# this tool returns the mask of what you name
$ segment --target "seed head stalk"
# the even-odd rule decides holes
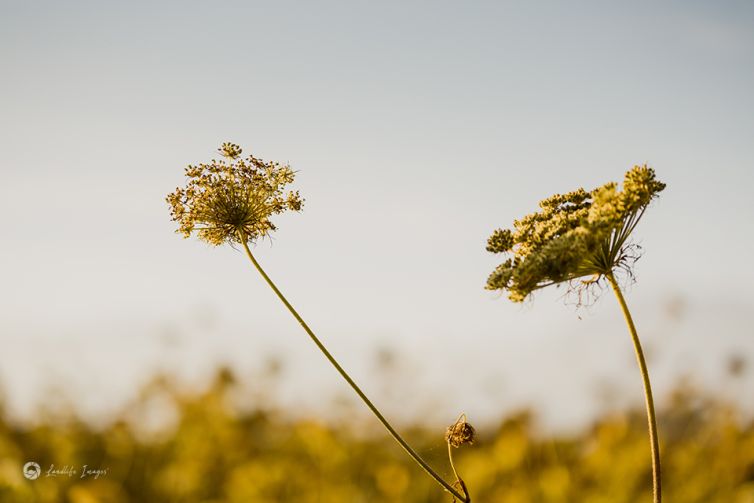
[[[613,272],[620,269],[633,278],[632,266],[636,259],[635,250],[629,239],[648,206],[665,188],[665,184],[656,179],[654,170],[645,165],[634,167],[625,173],[622,188],[612,181],[590,191],[581,188],[565,194],[556,194],[541,201],[539,211],[514,221],[514,229],[498,229],[489,237],[486,249],[491,252],[507,254],[507,259],[496,268],[488,278],[486,288],[490,290],[506,290],[513,302],[522,302],[534,292],[548,286],[566,283],[579,293],[579,303],[583,292],[587,293],[605,277],[610,284],[619,302],[630,332],[643,381],[648,420],[652,463],[654,503],[661,503],[660,454],[654,407],[648,371],[636,329],[621,290]]]
[[[658,434],[654,404],[648,369],[646,363],[638,334],[628,307],[622,292],[613,274],[609,273],[606,277],[612,288],[618,300],[631,336],[637,360],[642,377],[645,396],[645,400],[650,440],[650,447],[652,459],[653,491],[653,503],[661,503],[661,466]]]
[[[450,443],[448,443],[448,452],[449,462],[457,482],[456,483],[460,486],[463,491],[465,496],[462,501],[470,501],[469,494],[465,483],[461,477],[459,476],[454,463],[452,451],[452,447]]]
[[[326,348],[262,268],[252,253],[247,242],[247,236],[239,232],[239,240],[253,265],[277,296],[303,328],[317,347],[345,380],[382,424],[389,433],[414,460],[418,464],[451,495],[465,503],[470,503],[471,500],[463,484],[464,495],[460,494],[456,489],[433,470],[421,457],[400,435],[393,427]]]

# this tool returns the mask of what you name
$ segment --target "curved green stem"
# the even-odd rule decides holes
[[[638,363],[642,376],[644,389],[649,432],[652,461],[653,487],[653,499],[654,503],[660,503],[662,499],[661,494],[661,471],[659,441],[654,404],[651,388],[649,374],[640,342],[633,320],[621,290],[612,273],[608,273],[606,277],[612,288],[619,302],[631,335]]]
[[[346,381],[392,436],[415,461],[448,492],[465,503],[470,503],[470,498],[462,495],[432,469],[419,455],[397,432],[356,384],[325,347],[261,267],[251,252],[244,235],[239,235],[240,240],[248,257],[267,283],[303,328],[318,348]]]

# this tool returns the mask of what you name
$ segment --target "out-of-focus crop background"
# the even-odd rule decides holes
[[[444,501],[442,492],[392,444],[236,249],[211,247],[176,235],[163,197],[181,183],[185,165],[208,160],[222,141],[234,141],[258,157],[291,163],[306,203],[303,213],[281,216],[273,240],[259,243],[255,254],[300,312],[389,418],[447,475],[443,429],[464,411],[481,432],[479,443],[458,452],[458,464],[477,501],[641,501],[649,498],[649,461],[639,376],[627,332],[611,295],[578,310],[553,288],[521,307],[483,290],[485,278],[500,260],[483,251],[488,233],[535,209],[538,200],[553,193],[618,181],[631,165],[648,163],[668,186],[634,233],[644,252],[627,295],[645,345],[659,409],[668,502],[754,502],[752,294],[754,143],[754,9],[750,2],[436,2],[2,2],[0,6],[0,359],[0,501]],[[20,469],[28,460],[55,467],[108,467],[97,481],[64,476],[25,480]]]
[[[229,371],[223,369],[204,391],[188,394],[179,391],[164,378],[154,379],[116,422],[96,430],[71,415],[59,415],[29,426],[2,425],[0,443],[6,454],[0,463],[0,496],[3,501],[69,501],[73,503],[145,501],[174,502],[233,502],[266,501],[340,502],[449,501],[436,484],[369,423],[367,416],[344,408],[338,420],[326,421],[315,417],[293,420],[267,398],[275,377],[271,375],[255,387],[240,386]],[[462,448],[454,458],[476,501],[626,503],[651,500],[651,476],[647,461],[646,418],[641,411],[607,413],[578,434],[542,434],[533,411],[519,411],[488,425],[475,446]],[[743,426],[737,409],[682,385],[667,401],[660,414],[664,459],[665,497],[668,501],[746,503],[754,501],[754,425]],[[452,480],[440,431],[418,424],[405,430],[418,449],[439,471]],[[42,477],[29,483],[19,469],[26,458],[42,460],[64,470],[70,465],[79,474]],[[146,428],[143,420],[157,408],[170,408],[171,422],[159,428]],[[106,470],[100,477],[81,476],[84,465]]]

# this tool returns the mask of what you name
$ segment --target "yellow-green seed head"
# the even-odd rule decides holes
[[[188,238],[195,231],[200,239],[214,245],[220,245],[226,242],[252,242],[267,235],[276,229],[269,217],[287,210],[300,211],[304,202],[297,191],[284,192],[285,187],[294,181],[295,174],[289,166],[273,162],[267,162],[249,155],[244,159],[240,158],[241,148],[233,143],[224,143],[219,150],[229,161],[213,159],[210,163],[187,166],[185,173],[188,181],[184,188],[178,188],[166,198],[170,206],[172,220],[179,224],[178,231]]]
[[[614,183],[608,183],[589,192],[581,188],[570,193],[554,195],[540,202],[541,211],[530,214],[514,222],[514,229],[495,230],[488,240],[486,249],[493,253],[506,253],[511,256],[493,271],[487,281],[486,288],[490,290],[506,290],[513,302],[521,302],[536,289],[586,276],[601,276],[620,266],[625,266],[627,240],[649,203],[665,188],[665,184],[656,180],[654,170],[645,166],[634,167],[625,174],[622,190]]]

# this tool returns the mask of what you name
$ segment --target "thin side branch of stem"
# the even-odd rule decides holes
[[[322,353],[346,381],[392,436],[417,463],[448,492],[465,503],[471,503],[468,494],[462,495],[431,468],[420,456],[398,433],[340,365],[313,332],[265,272],[252,254],[244,235],[239,235],[240,240],[249,259],[270,287],[302,327]]]
[[[649,432],[652,461],[653,487],[653,499],[654,503],[661,503],[661,470],[659,442],[654,404],[648,370],[638,335],[633,320],[622,292],[613,274],[609,272],[606,276],[617,298],[625,318],[632,340],[643,381]]]
[[[453,458],[452,451],[452,447],[450,442],[447,442],[448,450],[449,462],[450,464],[458,485],[460,486],[463,491],[465,496],[462,501],[466,501],[466,502],[470,501],[470,496],[468,492],[467,488],[464,482],[458,474],[457,470],[456,470]]]

